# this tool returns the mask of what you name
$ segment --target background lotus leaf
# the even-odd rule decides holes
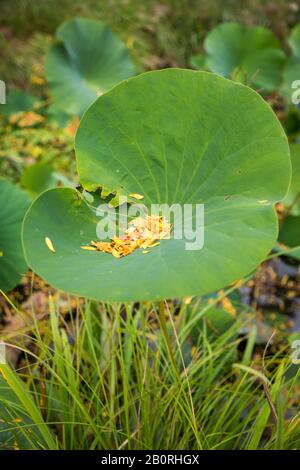
[[[122,80],[132,76],[136,73],[128,54],[126,46],[115,35],[108,26],[98,20],[77,18],[64,23],[56,32],[56,41],[50,48],[47,55],[45,67],[47,76],[56,105],[70,114],[82,115],[91,103],[100,95]]]
[[[21,189],[9,182],[4,180],[0,180],[0,217],[1,221],[0,228],[0,289],[4,291],[10,290],[17,284],[21,277],[27,270],[27,266],[24,258],[21,240],[21,225],[24,214],[30,203],[30,198]]]
[[[285,54],[280,48],[280,44],[271,31],[259,26],[250,27],[237,23],[223,23],[214,28],[206,37],[204,44],[207,55],[206,65],[209,70],[227,77],[233,76],[236,79],[246,82],[255,88],[260,89],[264,92],[272,91],[281,85],[283,69],[285,62]]]
[[[291,99],[292,93],[297,90],[292,87],[293,81],[300,81],[300,22],[294,28],[291,33],[288,41],[291,50],[291,54],[286,63],[284,70],[284,83],[283,87],[284,93],[287,98]],[[297,87],[299,90],[299,85]],[[297,97],[299,98],[299,93]]]
[[[300,215],[300,144],[291,144],[290,147],[292,167],[292,178],[288,193],[284,199],[283,202],[286,208],[290,208],[289,212],[293,215]]]
[[[291,256],[300,259],[300,145],[295,143],[290,145],[292,168],[292,179],[288,193],[283,201],[286,210],[288,214],[284,220],[279,235],[279,241],[289,247],[295,247],[299,246],[299,251],[291,252]]]
[[[285,245],[290,248],[295,248],[299,247],[299,249],[294,250],[288,255],[292,257],[300,260],[300,216],[294,215],[290,215],[285,218],[284,223],[281,228],[279,235],[279,241]]]
[[[0,107],[0,113],[7,117],[12,114],[15,114],[24,111],[30,110],[34,105],[37,101],[37,98],[21,90],[11,90],[7,95],[6,100],[6,104]]]

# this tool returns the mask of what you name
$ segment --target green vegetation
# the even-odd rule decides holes
[[[27,268],[24,258],[21,240],[21,225],[25,212],[29,205],[30,201],[29,197],[20,189],[9,182],[1,179],[0,182],[0,216],[1,220],[0,237],[0,288],[5,291],[10,290],[19,282],[22,273],[24,274]]]
[[[0,366],[6,381],[2,385],[5,391],[1,396],[0,412],[5,421],[1,431],[7,438],[2,447],[28,449],[197,449],[254,449],[260,447],[267,449],[292,449],[299,445],[299,418],[297,411],[299,368],[291,367],[286,349],[267,357],[264,371],[260,372],[251,358],[257,335],[255,324],[241,316],[236,321],[227,313],[212,306],[203,308],[198,302],[182,306],[174,317],[175,309],[169,304],[162,304],[162,315],[166,316],[173,355],[171,360],[159,323],[159,314],[156,307],[146,304],[135,307],[131,304],[122,305],[78,303],[75,318],[72,313],[66,330],[65,319],[58,314],[54,302],[50,298],[50,319],[34,324],[31,340],[38,355],[26,347],[18,345],[26,358],[17,375],[7,366]],[[245,338],[239,335],[242,328],[249,330],[243,354],[237,350]],[[267,401],[267,395],[274,401],[278,415],[273,415]],[[222,325],[229,316],[229,325],[221,330],[216,317]],[[287,420],[282,419],[288,410],[291,417]]]
[[[7,364],[0,364],[0,449],[199,449],[300,449],[299,414],[300,367],[292,359],[293,341],[299,338],[300,254],[300,108],[291,98],[300,69],[300,8],[293,2],[254,0],[244,2],[213,0],[170,0],[142,2],[135,0],[110,0],[106,2],[70,0],[11,0],[3,2],[0,30],[0,79],[7,83],[7,103],[0,106],[0,216],[0,342],[6,345]],[[195,210],[183,219],[183,237],[175,237],[176,212],[166,215],[161,208],[154,218],[162,233],[156,235],[145,212],[153,204],[204,205],[204,220],[199,227]],[[187,243],[195,242],[195,228],[204,230],[204,246],[198,250],[186,250]],[[112,235],[103,229],[111,219],[122,234]],[[143,209],[127,217],[122,210]],[[129,234],[139,234],[138,243]]]

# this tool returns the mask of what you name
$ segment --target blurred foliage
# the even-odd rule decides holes
[[[300,20],[300,10],[298,2],[286,1],[246,0],[242,2],[235,0],[149,0],[145,3],[138,0],[109,0],[102,2],[95,0],[86,0],[82,2],[78,0],[2,0],[1,5],[2,17],[0,31],[0,76],[8,82],[27,88],[32,74],[32,68],[42,66],[44,53],[50,41],[49,37],[64,20],[77,16],[83,16],[101,19],[108,23],[111,27],[127,44],[131,52],[132,57],[140,69],[154,69],[172,66],[186,66],[191,55],[201,53],[203,40],[207,32],[221,21],[239,21],[250,25],[254,24],[270,27],[279,38],[286,38],[291,27]]]
[[[13,181],[18,181],[24,169],[29,166],[38,163],[51,164],[54,168],[72,179],[74,176],[76,167],[73,147],[74,129],[71,124],[65,128],[61,129],[56,123],[45,116],[34,111],[27,111],[10,115],[8,119],[0,116],[0,137],[1,141],[0,156],[0,173]]]

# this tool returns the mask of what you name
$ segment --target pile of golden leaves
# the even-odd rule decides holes
[[[144,249],[143,253],[145,254],[150,251],[144,250],[159,245],[158,240],[170,238],[171,224],[162,216],[151,215],[145,218],[141,217],[138,217],[130,221],[129,226],[125,231],[124,237],[115,237],[109,242],[91,241],[90,246],[81,246],[82,249],[94,251],[99,251],[107,253],[111,253],[114,257],[118,258],[126,256],[138,248]]]

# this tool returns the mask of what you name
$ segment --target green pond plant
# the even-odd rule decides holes
[[[62,24],[56,32],[56,40],[47,53],[45,65],[46,75],[56,107],[71,115],[81,115],[97,97],[119,82],[136,74],[135,68],[130,59],[126,46],[112,31],[106,24],[98,20],[83,18],[75,18]]]
[[[207,69],[223,76],[233,78],[238,81],[246,83],[265,94],[278,89],[282,82],[283,70],[285,63],[285,55],[280,46],[279,42],[272,32],[260,26],[247,26],[240,23],[226,22],[217,26],[211,31],[207,35],[204,42],[204,48],[206,53],[204,65]],[[197,61],[194,56],[192,63],[195,67],[199,61],[200,65],[204,60]]]
[[[32,110],[37,101],[35,97],[21,90],[13,89],[7,93],[6,101],[5,106],[1,106],[0,110],[0,114],[6,117],[6,118],[13,114],[19,113],[20,112]]]
[[[288,193],[282,202],[287,207],[289,215],[300,215],[300,143],[291,143],[290,146],[290,152],[292,167],[292,177],[291,182]]]
[[[226,22],[218,25],[207,34],[203,44],[203,49],[200,54],[192,55],[189,59],[189,66],[194,69],[211,71],[240,83],[244,83],[254,89],[270,102],[276,111],[291,142],[299,138],[300,122],[300,23],[296,24],[292,30],[285,44],[281,44],[271,31],[259,26],[248,26],[240,23]]]
[[[288,45],[290,50],[290,54],[286,62],[284,69],[283,78],[283,91],[286,97],[290,98],[295,89],[293,86],[294,82],[299,81],[300,79],[300,23],[298,23],[291,32],[288,41]],[[297,87],[299,90],[299,82]],[[299,98],[299,92],[298,94],[298,100]]]
[[[281,243],[293,248],[295,247],[299,247],[299,249],[292,253],[296,258],[300,258],[300,215],[288,215],[285,219],[282,227],[281,227],[279,239]]]
[[[0,216],[1,220],[0,229],[0,289],[3,291],[8,291],[12,289],[16,286],[27,269],[27,265],[24,258],[21,240],[21,226],[24,215],[30,203],[30,199],[28,195],[15,185],[3,179],[0,179]]]
[[[45,163],[35,163],[25,168],[21,175],[20,180],[21,186],[33,197],[37,196],[45,190],[51,188],[61,185],[73,187],[76,185],[62,174],[56,171],[52,165]]]
[[[94,299],[109,301],[150,300],[207,294],[225,286],[255,269],[273,247],[278,233],[278,224],[274,204],[285,196],[289,183],[291,170],[287,138],[276,116],[266,102],[252,89],[210,73],[179,69],[168,69],[145,73],[121,83],[97,99],[82,118],[76,137],[75,146],[79,178],[85,192],[70,188],[58,188],[45,191],[32,204],[25,217],[23,225],[23,246],[28,265],[38,274],[54,286],[64,291]],[[147,208],[154,204],[204,204],[204,247],[199,250],[186,250],[186,239],[176,239],[171,233],[171,238],[163,240],[146,255],[140,249],[125,257],[117,259],[107,253],[83,250],[82,246],[95,239],[99,218],[94,208],[109,194],[130,198],[135,192],[144,196],[143,202]]]
[[[292,251],[290,255],[300,260],[300,143],[294,143],[290,145],[292,168],[292,178],[288,193],[282,202],[284,206],[284,216],[281,224],[279,236],[279,241],[285,245],[294,248],[299,247],[299,251],[298,249]]]

